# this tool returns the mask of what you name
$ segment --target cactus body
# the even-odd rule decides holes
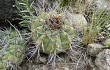
[[[71,42],[74,37],[75,33],[74,35],[73,25],[72,27],[72,22],[68,19],[63,19],[63,14],[61,13],[62,14],[58,14],[54,11],[55,12],[44,13],[46,12],[41,13],[39,17],[38,19],[38,17],[35,19],[33,21],[30,25],[31,27],[31,32],[32,30],[31,35],[31,36],[34,42],[36,42],[37,47],[40,46],[42,52],[46,53],[47,54],[57,53],[55,54],[62,52],[63,52],[68,49],[70,48]]]
[[[0,61],[0,70],[5,70],[10,67],[12,67],[13,69],[14,65],[18,65],[16,64],[21,61],[19,60],[23,58],[23,56],[22,52],[25,47],[23,44],[24,44],[24,43],[23,39],[20,38],[17,32],[13,30],[14,31],[2,31],[0,32],[1,34],[4,33],[4,37],[2,36],[0,36],[2,39],[2,37],[7,39],[3,40],[5,41],[4,45],[1,46],[4,48],[0,49],[0,56],[1,54]]]

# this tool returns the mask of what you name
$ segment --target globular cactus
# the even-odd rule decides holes
[[[65,52],[65,50],[69,49],[71,47],[71,43],[73,39],[75,34],[74,31],[72,23],[72,21],[67,18],[66,19],[64,13],[60,13],[59,15],[56,11],[52,11],[48,13],[44,12],[42,12],[39,16],[34,19],[30,25],[31,33],[32,40],[36,43],[36,47],[40,47],[40,50],[45,53],[48,54],[53,54],[53,53],[57,54],[61,52]]]
[[[25,47],[24,45],[24,41],[19,35],[17,31],[13,30],[9,31],[11,30],[7,31],[9,30],[5,31],[1,31],[0,29],[0,33],[1,43],[0,42],[1,46],[0,47],[3,47],[1,48],[0,49],[0,70],[5,70],[9,68],[9,67],[14,68],[14,66],[15,66],[21,61],[23,60],[21,60],[23,57],[23,53],[22,53]]]

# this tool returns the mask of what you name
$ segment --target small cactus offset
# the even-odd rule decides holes
[[[40,50],[45,53],[48,54],[53,54],[53,53],[57,54],[61,52],[65,52],[65,50],[69,49],[71,45],[72,39],[73,39],[75,34],[74,31],[72,24],[72,21],[66,18],[65,17],[64,13],[60,13],[59,15],[56,11],[52,11],[48,13],[44,12],[42,12],[39,16],[34,19],[30,25],[31,33],[32,40],[36,43],[36,47],[40,47],[41,48]]]
[[[18,31],[13,30],[9,31],[11,30],[7,31],[9,30],[5,31],[2,31],[0,30],[1,35],[0,33],[1,44],[0,42],[1,46],[0,47],[3,47],[1,48],[0,49],[0,70],[5,70],[9,68],[9,67],[14,68],[14,66],[15,66],[20,62],[23,57],[23,54],[22,53],[24,49],[25,48],[23,39],[19,37],[18,33],[16,32]]]

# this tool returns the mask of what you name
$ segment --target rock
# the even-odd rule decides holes
[[[4,28],[3,27],[7,27],[10,26],[9,22],[8,21],[10,21],[10,23],[14,24],[14,25],[18,25],[18,22],[20,22],[20,18],[22,18],[18,15],[18,11],[15,5],[15,0],[0,0],[0,27]],[[9,20],[7,21],[7,20]]]
[[[15,0],[0,0],[0,19],[9,19],[13,17],[16,13],[16,9],[14,3],[15,5]]]
[[[95,56],[106,46],[102,46],[101,44],[94,43],[90,43],[92,44],[88,44],[87,51],[88,49],[88,54],[91,56]]]
[[[102,42],[106,40],[106,32],[102,32],[98,34],[97,37],[97,41]]]
[[[73,14],[73,22],[76,28],[80,30],[81,31],[83,31],[87,26],[87,22],[83,14]]]
[[[107,28],[108,31],[110,31],[110,24],[106,25],[105,28]]]
[[[87,26],[87,21],[84,16],[83,14],[74,14],[76,13],[72,14],[68,12],[64,13],[67,15],[65,17],[70,19],[71,20],[72,20],[73,25],[76,29],[77,30],[82,32]]]
[[[110,1],[106,0],[107,1],[103,0],[97,0],[96,3],[97,9],[101,10],[105,10],[106,11],[110,10],[110,5],[109,7]]]
[[[39,60],[40,62],[45,64],[47,61],[46,57],[40,57]]]
[[[40,54],[39,56],[37,52],[34,56],[34,60],[33,58],[32,61],[35,65],[38,64],[46,64],[47,62],[48,55],[44,54],[45,53],[40,53]]]
[[[110,47],[110,38],[106,40],[105,39],[104,45],[105,43],[106,47]]]
[[[86,16],[87,16],[87,20],[90,21],[90,18],[88,17],[88,15],[93,16],[91,14],[93,14],[94,12],[97,12],[98,13],[102,11],[107,12],[110,11],[110,6],[109,6],[110,5],[110,0],[87,0],[88,1],[88,6],[86,12],[88,14]],[[89,19],[88,19],[89,18]],[[110,29],[110,28],[109,29]]]
[[[106,49],[104,50],[98,54],[96,59],[95,61],[96,67],[97,65],[100,70],[110,70],[110,49]]]
[[[90,5],[94,3],[96,6],[96,10],[98,11],[99,10],[103,10],[107,11],[110,10],[110,5],[109,7],[110,1],[110,0],[88,0],[89,4]]]

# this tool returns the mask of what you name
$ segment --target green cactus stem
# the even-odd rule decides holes
[[[61,52],[65,52],[65,50],[69,49],[71,46],[71,42],[74,37],[75,34],[74,31],[72,24],[72,21],[66,18],[64,20],[63,16],[64,18],[64,14],[63,13],[59,14],[56,13],[58,12],[53,11],[48,13],[44,12],[39,15],[39,17],[36,17],[30,25],[31,29],[32,33],[31,31],[31,36],[34,42],[36,42],[36,45],[37,47],[40,46],[42,52],[46,53],[47,54],[51,54],[55,53],[57,54]]]
[[[14,65],[17,65],[21,60],[22,62],[23,54],[24,53],[22,53],[25,47],[24,44],[24,40],[21,38],[19,36],[17,32],[18,31],[12,30],[10,31],[1,31],[0,33],[3,34],[1,32],[5,33],[4,34],[4,38],[7,38],[5,40],[6,42],[4,44],[2,49],[0,49],[0,57],[1,55],[0,60],[0,70],[5,70],[9,68],[10,67],[12,67],[13,69]],[[8,34],[5,34],[6,33]]]

